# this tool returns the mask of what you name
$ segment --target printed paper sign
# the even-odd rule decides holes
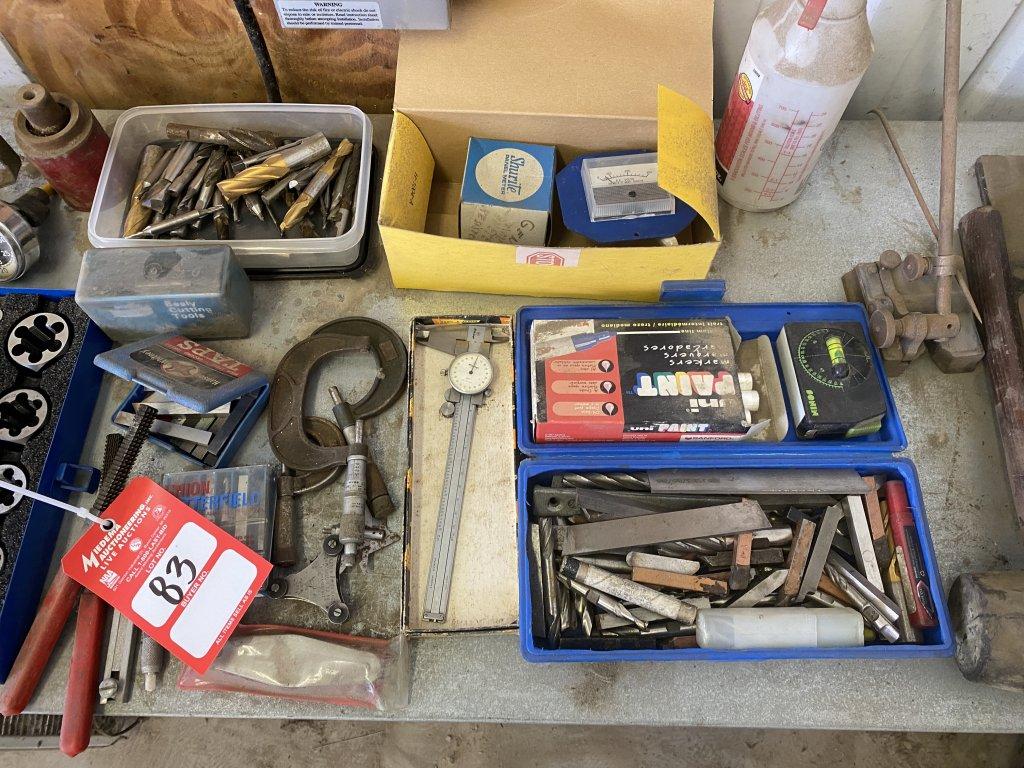
[[[523,264],[560,267],[578,267],[582,249],[574,248],[521,247],[516,248],[516,264]]]
[[[145,476],[133,479],[102,516],[118,523],[114,531],[106,532],[93,525],[74,545],[61,561],[64,572],[129,618],[138,627],[201,675],[208,669],[264,583],[272,568],[270,563]]]
[[[383,28],[379,3],[367,0],[274,0],[283,28],[338,29]]]

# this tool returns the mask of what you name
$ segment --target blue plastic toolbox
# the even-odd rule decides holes
[[[539,443],[533,439],[531,420],[530,326],[534,320],[585,318],[663,318],[728,317],[743,340],[767,334],[774,342],[785,322],[858,322],[869,339],[866,314],[860,304],[814,303],[723,304],[724,284],[718,281],[665,283],[661,305],[531,306],[520,308],[515,322],[516,422],[518,445],[526,457],[519,465],[517,482],[520,618],[520,644],[523,657],[530,662],[689,660],[730,660],[852,658],[892,659],[946,656],[953,654],[953,639],[916,470],[911,461],[893,456],[908,445],[877,349],[871,347],[875,367],[881,374],[888,412],[878,433],[854,438],[803,440],[796,437],[791,420],[785,439],[775,442],[735,441],[691,441],[667,443]],[[740,468],[745,467],[825,469],[852,468],[864,474],[879,474],[904,482],[917,528],[924,564],[934,600],[939,627],[923,632],[921,644],[878,644],[846,648],[806,648],[730,651],[695,648],[654,650],[586,650],[546,648],[533,637],[531,586],[527,553],[528,505],[533,487],[562,472],[622,472],[674,468]]]
[[[95,484],[82,479],[98,480],[98,473],[84,472],[77,466],[95,405],[103,373],[91,363],[95,355],[110,348],[111,342],[84,314],[72,323],[73,328],[67,365],[73,365],[63,403],[55,420],[51,438],[39,471],[38,481],[30,475],[29,482],[40,493],[64,500],[73,492],[95,490]],[[34,617],[52,560],[63,517],[61,513],[43,504],[24,499],[4,519],[4,533],[17,538],[17,550],[3,567],[3,593],[0,605],[0,680],[5,680]],[[63,302],[68,312],[79,312],[73,301],[74,291],[5,288],[0,291],[0,304],[20,295],[38,295],[55,302]],[[9,523],[18,525],[16,533],[7,529]]]

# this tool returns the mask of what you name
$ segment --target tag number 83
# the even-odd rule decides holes
[[[184,589],[196,580],[197,572],[196,566],[189,559],[180,559],[175,555],[166,563],[165,572],[170,579],[166,579],[162,576],[156,576],[149,581],[148,586],[152,592],[173,605],[179,604],[184,596]],[[174,582],[184,582],[183,585]]]

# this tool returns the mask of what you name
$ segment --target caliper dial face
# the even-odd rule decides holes
[[[455,357],[449,367],[448,372],[449,381],[453,389],[462,394],[473,395],[483,392],[489,387],[493,379],[493,367],[488,357],[483,354],[475,352],[466,352]]]

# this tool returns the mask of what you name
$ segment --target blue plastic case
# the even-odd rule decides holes
[[[257,392],[257,397],[234,430],[214,463],[208,464],[181,450],[171,442],[159,435],[151,434],[147,440],[177,454],[192,463],[202,467],[215,469],[227,466],[264,409],[269,398],[270,384],[265,374],[250,369],[247,373],[215,387],[200,387],[186,384],[155,372],[153,368],[140,365],[133,355],[141,350],[170,341],[181,339],[181,334],[169,333],[128,344],[95,357],[95,362],[98,367],[137,384],[112,415],[111,422],[121,410],[133,414],[133,405],[146,397],[149,390],[160,392],[199,413],[207,412],[249,393]],[[196,344],[208,350],[205,344]]]
[[[6,597],[0,607],[0,681],[5,680],[36,613],[64,516],[47,505],[36,502],[31,505],[27,524],[14,564]],[[91,363],[95,355],[110,348],[111,342],[96,325],[89,321],[67,390],[68,394],[57,418],[57,422],[36,488],[40,493],[65,501],[73,491],[87,489],[74,486],[67,481],[67,469],[80,460],[84,438],[87,433],[102,379],[102,372]],[[74,291],[5,288],[0,290],[0,295],[16,293],[42,295],[55,300],[74,296]]]
[[[531,428],[530,324],[536,319],[657,317],[674,318],[728,316],[744,340],[765,334],[774,340],[784,323],[798,321],[849,321],[861,323],[867,336],[867,317],[861,304],[813,303],[723,304],[724,283],[720,281],[681,281],[664,284],[661,305],[531,306],[521,308],[516,316],[514,347],[516,379],[516,430],[520,450],[529,457],[519,464],[517,482],[520,619],[520,645],[523,658],[531,662],[637,661],[741,661],[787,659],[897,659],[951,656],[954,648],[949,617],[924,508],[922,492],[913,462],[892,456],[908,444],[877,349],[872,346],[873,359],[882,379],[888,411],[879,433],[850,439],[800,440],[791,425],[785,439],[778,442],[719,441],[670,443],[536,443]],[[528,504],[533,486],[560,472],[634,471],[667,468],[710,468],[714,467],[848,468],[867,474],[882,474],[905,482],[940,626],[923,633],[923,643],[820,649],[805,648],[733,651],[702,649],[596,651],[543,648],[532,637],[531,588],[527,556]]]

